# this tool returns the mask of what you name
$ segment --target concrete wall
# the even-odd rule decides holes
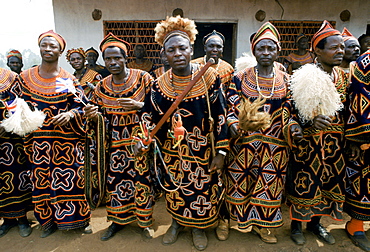
[[[340,30],[346,27],[357,37],[366,31],[366,25],[370,23],[370,1],[350,0],[278,0],[284,9],[284,15],[283,11],[276,1],[272,0],[204,0],[200,1],[192,0],[112,0],[53,0],[55,24],[56,31],[64,36],[67,42],[67,48],[78,47],[87,48],[93,46],[97,48],[103,37],[103,20],[160,20],[171,15],[174,8],[181,8],[184,12],[184,16],[199,21],[207,21],[211,22],[222,21],[234,21],[238,23],[236,44],[237,56],[249,50],[249,36],[259,28],[263,22],[270,20],[304,20],[321,21],[325,19],[336,21],[336,28]],[[343,22],[339,19],[340,12],[347,9],[351,12],[351,21]],[[266,19],[261,23],[255,19],[255,13],[260,9],[266,11]],[[93,21],[91,13],[95,8],[102,10],[102,18],[98,21]],[[68,70],[73,70],[65,60],[61,60],[61,66]],[[98,62],[103,63],[100,57]]]

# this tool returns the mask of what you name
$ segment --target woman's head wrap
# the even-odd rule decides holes
[[[269,39],[275,42],[277,46],[279,51],[281,50],[280,41],[280,35],[278,31],[274,25],[269,22],[267,22],[262,25],[253,37],[251,43],[251,48],[253,53],[254,51],[254,49],[257,43],[262,40],[265,39]]]
[[[38,45],[40,45],[42,39],[46,37],[52,37],[56,39],[60,46],[61,53],[62,52],[63,52],[66,46],[66,42],[62,36],[56,33],[52,30],[50,30],[48,31],[43,33],[39,36],[38,41]]]
[[[311,51],[314,51],[320,41],[328,37],[336,35],[341,35],[341,34],[338,30],[334,29],[330,23],[326,20],[324,20],[321,27],[320,28],[313,36],[312,39],[311,47]]]
[[[180,36],[190,41],[190,44],[193,44],[198,33],[194,21],[187,18],[183,18],[179,16],[174,17],[167,17],[167,19],[157,24],[154,30],[155,32],[155,40],[159,45],[164,46],[168,39],[174,36]]]
[[[15,57],[20,58],[18,59],[22,60],[22,54],[17,50],[14,49],[8,52],[6,57],[7,57],[8,60],[9,58],[14,56]]]
[[[102,41],[100,44],[100,49],[103,53],[108,47],[112,46],[120,48],[124,50],[126,54],[127,57],[128,53],[129,50],[130,46],[130,45],[127,41],[120,39],[114,35],[110,32]]]
[[[86,55],[84,49],[80,47],[80,48],[73,49],[75,48],[73,48],[67,51],[66,56],[67,61],[70,61],[70,58],[71,54],[76,53],[77,53],[81,54],[83,58],[86,58]]]
[[[220,33],[215,30],[212,31],[214,32],[207,34],[208,35],[204,36],[203,41],[203,45],[204,45],[212,38],[216,38],[221,39],[221,40],[224,45],[225,41],[225,37]]]

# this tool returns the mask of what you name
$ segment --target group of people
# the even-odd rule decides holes
[[[351,216],[345,231],[354,244],[366,251],[370,251],[370,243],[364,231],[363,221],[370,221],[369,185],[370,109],[369,81],[370,57],[369,46],[361,48],[357,39],[346,29],[341,33],[325,21],[313,38],[308,52],[308,38],[302,33],[296,39],[298,50],[287,58],[283,65],[276,62],[281,47],[279,31],[268,21],[251,37],[251,51],[254,57],[245,58],[245,67],[234,73],[234,67],[222,59],[225,37],[215,30],[203,38],[205,56],[192,60],[193,46],[197,33],[194,21],[177,15],[158,23],[155,29],[155,40],[162,48],[160,54],[164,66],[155,70],[148,60],[144,59],[144,46],[135,46],[135,61],[126,63],[132,45],[110,33],[101,41],[100,48],[106,67],[96,65],[98,53],[93,47],[85,51],[81,48],[67,50],[66,59],[75,70],[73,75],[59,67],[59,58],[67,45],[62,36],[52,31],[41,34],[38,40],[42,61],[40,65],[21,72],[22,65],[18,64],[19,72],[0,69],[1,120],[9,119],[17,109],[17,98],[23,99],[32,110],[41,110],[46,116],[42,126],[22,136],[9,132],[0,124],[1,149],[0,170],[0,216],[3,220],[0,230],[0,238],[18,224],[20,236],[27,237],[32,231],[26,217],[27,211],[32,209],[42,228],[41,238],[45,238],[58,230],[80,229],[85,233],[91,233],[91,210],[103,203],[106,207],[108,220],[112,222],[101,238],[105,242],[128,224],[136,221],[146,237],[153,237],[153,207],[156,199],[163,196],[173,221],[161,240],[164,245],[174,244],[184,227],[190,227],[194,246],[199,250],[206,249],[208,242],[205,229],[216,225],[216,237],[222,241],[228,239],[231,220],[235,220],[241,230],[249,228],[266,243],[278,243],[272,229],[283,225],[281,206],[286,198],[291,220],[291,238],[298,246],[306,243],[302,222],[307,222],[307,229],[328,244],[335,244],[335,239],[320,222],[321,216],[329,216],[336,220],[342,220],[344,210]],[[13,51],[8,58],[17,57],[18,52]],[[312,81],[312,75],[322,79]]]

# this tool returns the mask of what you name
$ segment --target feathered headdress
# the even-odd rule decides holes
[[[174,17],[167,17],[167,19],[157,24],[154,30],[155,32],[155,40],[159,45],[163,46],[170,37],[175,36],[181,36],[189,40],[191,44],[194,44],[195,39],[198,32],[194,21],[187,18],[183,18],[179,16]]]

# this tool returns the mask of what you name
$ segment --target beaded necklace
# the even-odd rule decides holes
[[[112,77],[111,84],[110,82],[111,88],[111,89],[115,95],[119,95],[120,94],[124,91],[126,90],[126,82],[128,78],[130,73],[130,69],[128,68],[125,69],[126,74],[125,78],[123,80],[123,84],[121,90],[116,91],[115,89],[114,91],[113,82],[113,75]]]
[[[273,82],[272,89],[269,96],[265,96],[264,93],[263,95],[259,86],[258,75],[258,70],[256,66],[255,68],[255,74],[257,89],[258,93],[263,97],[267,99],[271,98],[273,96],[274,92],[275,85],[276,79],[275,68],[273,68]]]
[[[173,83],[173,79],[172,68],[168,71],[170,71],[170,83],[172,87],[174,96],[178,97],[176,96],[180,95],[176,92],[175,85]],[[193,80],[194,70],[194,68],[191,64],[191,80]],[[189,95],[191,94],[191,90],[188,94]]]

